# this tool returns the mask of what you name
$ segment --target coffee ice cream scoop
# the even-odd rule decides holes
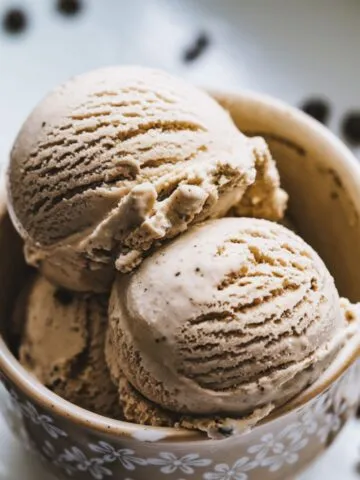
[[[177,412],[172,412],[161,407],[140,394],[131,384],[122,373],[121,367],[117,363],[116,349],[114,349],[108,336],[106,347],[107,360],[112,369],[111,373],[114,381],[119,387],[119,393],[120,401],[124,416],[126,420],[134,423],[154,426],[179,427],[206,432],[208,436],[215,438],[227,437],[237,433],[249,430],[272,411],[271,405],[253,412],[250,416],[232,418],[214,415],[210,416],[183,415]],[[340,306],[343,317],[346,322],[354,325],[355,329],[359,332],[360,319],[360,304],[351,304],[346,298],[340,298]]]
[[[21,364],[32,373],[46,386],[67,400],[93,412],[118,418],[122,416],[116,388],[111,381],[104,356],[105,333],[107,325],[107,298],[103,296],[91,296],[76,294],[54,288],[45,278],[37,277],[33,283],[20,298],[16,313],[22,315],[23,333],[19,355]]]
[[[116,266],[119,271],[128,272],[140,263],[146,251],[153,246],[186,230],[191,225],[207,218],[223,216],[231,207],[239,202],[248,186],[255,181],[256,145],[236,128],[227,112],[206,93],[163,72],[139,67],[112,67],[91,72],[77,77],[53,91],[38,105],[22,127],[12,151],[8,175],[8,189],[11,215],[15,225],[25,241],[26,260],[41,270],[42,274],[58,285],[75,290],[99,292],[109,290]]]
[[[341,313],[339,296],[332,277],[315,251],[298,236],[281,225],[263,220],[244,218],[225,218],[208,222],[194,227],[147,258],[131,276],[118,276],[113,287],[109,309],[109,344],[114,351],[107,355],[111,370],[111,361],[116,362],[130,384],[143,396],[157,405],[170,411],[195,415],[246,415],[258,408],[281,405],[314,381],[334,359],[350,333],[349,324]]]

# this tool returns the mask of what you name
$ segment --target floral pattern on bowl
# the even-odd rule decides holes
[[[79,426],[77,431],[73,425],[63,425],[64,421],[51,415],[26,399],[3,377],[3,383],[8,392],[8,402],[2,406],[8,423],[23,443],[56,471],[66,478],[106,480],[116,477],[131,480],[141,480],[149,478],[176,480],[187,478],[210,480],[254,480],[262,478],[282,479],[296,471],[299,464],[302,468],[327,446],[337,435],[348,417],[355,408],[360,394],[360,361],[358,361],[324,392],[305,405],[278,418],[255,428],[249,433],[219,441],[205,440],[179,444],[168,442],[138,442],[102,435],[95,436]]]

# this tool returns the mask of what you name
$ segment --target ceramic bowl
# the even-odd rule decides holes
[[[0,225],[0,362],[1,378],[9,399],[3,406],[6,418],[20,437],[25,446],[33,450],[57,476],[79,480],[98,479],[153,480],[242,480],[285,479],[295,475],[323,452],[336,437],[349,417],[353,414],[360,395],[360,378],[359,345],[351,341],[333,365],[313,386],[247,433],[221,440],[210,440],[200,434],[184,430],[147,427],[109,419],[76,407],[47,390],[21,367],[12,352],[13,347],[7,331],[15,298],[26,278],[28,270],[23,261],[21,241],[12,226],[3,200],[1,204]],[[360,168],[347,148],[324,127],[300,112],[273,99],[248,93],[213,92],[217,99],[226,106],[241,130],[250,135],[260,134],[266,138],[278,163],[283,183],[290,195],[290,215],[295,221],[301,235],[320,253],[335,277],[340,293],[355,301],[360,299]]]

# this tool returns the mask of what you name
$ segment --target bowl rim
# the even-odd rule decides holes
[[[22,366],[11,352],[0,334],[0,370],[18,389],[26,394],[28,398],[47,410],[52,412],[55,416],[64,420],[107,435],[137,439],[144,437],[153,438],[157,441],[195,442],[208,441],[207,436],[201,432],[171,427],[163,427],[147,426],[109,418],[92,412],[73,404],[54,393],[42,384]],[[216,98],[223,98],[259,106],[287,118],[296,124],[300,124],[309,134],[313,138],[317,137],[319,142],[327,142],[342,158],[342,164],[337,166],[337,172],[341,178],[345,180],[351,198],[356,199],[356,208],[360,213],[360,195],[355,192],[360,190],[360,166],[351,152],[333,133],[321,124],[296,108],[289,105],[282,101],[267,95],[243,90],[212,90],[208,92]],[[285,405],[284,407],[277,409],[259,424],[264,424],[300,407],[309,402],[326,390],[353,364],[358,355],[359,345],[343,360],[341,368],[329,370],[328,374]],[[0,213],[6,213],[6,207],[2,206]]]
[[[210,439],[203,432],[187,430],[183,428],[147,426],[110,418],[90,411],[71,403],[53,392],[42,384],[22,366],[7,346],[4,340],[0,334],[0,372],[33,402],[51,412],[56,416],[76,425],[105,434],[118,437],[126,437],[133,440],[156,442],[161,441],[181,443],[206,442]],[[258,423],[252,430],[278,419],[309,404],[336,383],[360,357],[360,330],[340,352],[334,362],[324,374],[312,385],[281,407],[276,409]],[[244,433],[248,433],[247,429]]]

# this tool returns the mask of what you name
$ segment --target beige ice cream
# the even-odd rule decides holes
[[[311,384],[330,364],[352,331],[340,310],[340,300],[332,277],[317,254],[298,236],[284,227],[264,220],[241,218],[225,218],[196,226],[154,253],[130,276],[117,276],[110,300],[110,327],[107,358],[114,378],[121,371],[137,392],[160,407],[184,415],[213,415],[232,416],[247,415],[259,408],[272,408],[282,404]]]
[[[239,203],[233,207],[229,213],[231,215],[259,218],[275,221],[282,220],[287,206],[288,196],[286,192],[280,187],[280,178],[275,161],[272,157],[271,153],[264,139],[260,137],[253,137],[252,141],[255,157],[256,178],[254,183],[248,188]]]
[[[58,290],[42,277],[38,277],[26,292],[25,296],[21,296],[17,311],[22,313],[24,325],[23,337],[20,348],[20,362],[45,385],[59,395],[73,403],[100,414],[121,418],[121,410],[119,405],[117,389],[111,381],[104,357],[104,346],[107,321],[107,297],[76,295],[63,290]]]
[[[229,418],[218,416],[205,417],[199,416],[188,416],[166,410],[146,398],[137,391],[126,378],[117,364],[116,357],[116,351],[110,343],[109,338],[106,347],[107,359],[112,368],[113,381],[119,385],[119,396],[125,419],[131,422],[145,425],[175,427],[204,431],[211,437],[216,438],[229,436],[240,431],[245,431],[250,428],[271,411],[271,408],[256,411],[253,415],[241,419],[237,418]],[[360,324],[360,304],[353,305],[347,299],[341,298],[340,305],[343,317],[346,322]]]
[[[186,230],[188,226],[207,218],[223,216],[232,206],[238,204],[247,188],[255,179],[255,162],[264,168],[278,188],[276,173],[266,153],[262,144],[257,154],[259,140],[253,141],[238,131],[227,112],[206,93],[163,72],[137,67],[115,67],[94,71],[77,77],[53,91],[38,105],[25,123],[12,150],[8,178],[8,187],[12,219],[25,241],[27,262],[38,267],[44,275],[57,284],[76,290],[104,291],[109,289],[114,273],[114,263],[120,272],[131,271],[151,247]],[[246,212],[251,213],[255,204],[265,204],[257,189],[246,198]],[[258,179],[259,189],[268,188],[268,179],[260,172]],[[277,217],[282,207],[276,205]]]

